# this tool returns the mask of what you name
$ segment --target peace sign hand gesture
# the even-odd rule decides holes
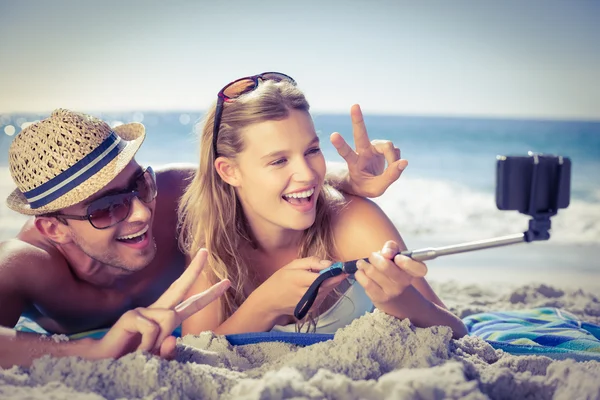
[[[388,187],[399,178],[401,174],[408,164],[408,160],[400,159],[400,150],[394,146],[390,140],[377,140],[369,141],[368,135],[361,110],[359,104],[354,104],[351,109],[351,116],[353,127],[353,134],[356,150],[352,149],[339,133],[335,132],[331,135],[330,140],[339,153],[347,162],[349,174],[347,183],[351,192],[359,196],[375,198],[383,194]],[[387,168],[384,167],[387,161]]]
[[[186,293],[200,274],[206,262],[208,252],[202,248],[194,258],[186,270],[165,292],[156,302],[146,308],[141,307],[127,312],[117,321],[104,337],[95,343],[91,349],[90,359],[107,358],[118,358],[128,353],[139,350],[151,352],[164,358],[171,359],[175,357],[176,339],[171,334],[181,322],[200,310],[223,294],[230,284],[229,280],[224,280],[214,285],[204,292],[194,295],[183,301]]]

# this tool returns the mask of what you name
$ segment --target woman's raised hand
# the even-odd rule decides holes
[[[370,141],[364,121],[360,106],[356,104],[351,107],[351,116],[353,128],[353,137],[356,150],[353,150],[340,134],[336,132],[331,135],[330,140],[339,153],[346,161],[348,168],[347,184],[351,193],[359,196],[373,198],[382,195],[388,187],[398,179],[408,164],[407,160],[401,158],[401,151],[390,140],[376,140]]]

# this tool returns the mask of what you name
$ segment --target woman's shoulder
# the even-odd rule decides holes
[[[338,252],[342,259],[347,260],[365,257],[372,252],[380,250],[386,240],[398,240],[400,236],[393,223],[375,202],[369,199],[352,195],[344,194],[344,198],[332,220],[333,233]]]
[[[342,193],[341,197],[338,201],[337,209],[334,215],[334,225],[346,226],[347,225],[360,225],[364,222],[368,222],[371,218],[375,218],[378,220],[382,218],[387,219],[386,215],[376,203],[370,199],[353,195]]]

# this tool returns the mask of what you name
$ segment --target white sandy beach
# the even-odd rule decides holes
[[[142,353],[128,355],[118,360],[88,361],[76,358],[44,358],[37,360],[30,369],[14,368],[0,371],[0,398],[21,399],[76,398],[81,399],[177,399],[192,398],[215,399],[526,399],[600,399],[600,363],[595,361],[578,362],[568,359],[559,361],[540,356],[516,356],[494,349],[480,338],[467,337],[454,341],[447,327],[413,328],[407,320],[401,322],[377,311],[357,320],[337,333],[334,340],[303,347],[274,342],[232,347],[225,338],[206,333],[199,336],[188,336],[179,340],[177,360],[168,362]],[[433,283],[436,290],[452,310],[462,317],[476,312],[549,306],[571,311],[584,320],[600,323],[600,301],[592,293],[581,291],[563,291],[545,286],[500,287],[496,285],[463,284],[450,281],[442,283]]]

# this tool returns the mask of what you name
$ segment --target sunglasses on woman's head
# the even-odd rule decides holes
[[[213,150],[216,158],[218,156],[217,147],[217,142],[223,109],[224,102],[228,102],[254,90],[258,87],[260,81],[271,80],[276,82],[285,81],[289,82],[294,85],[296,85],[294,79],[289,76],[282,73],[274,72],[267,72],[256,75],[238,79],[226,85],[218,94],[218,99],[215,114],[213,133]]]
[[[106,195],[90,202],[88,206],[86,215],[72,215],[57,213],[46,215],[68,219],[88,220],[93,227],[97,229],[105,229],[113,226],[125,220],[129,215],[133,198],[136,197],[145,203],[149,203],[153,201],[157,194],[157,190],[155,174],[151,167],[147,167],[138,175],[134,179],[130,187],[122,191]]]

